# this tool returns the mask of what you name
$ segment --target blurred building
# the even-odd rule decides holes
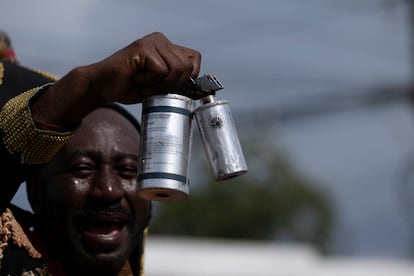
[[[145,266],[146,276],[254,276],[366,276],[370,275],[381,276],[414,276],[414,262],[384,258],[377,258],[325,257],[320,255],[310,247],[303,245],[255,242],[242,242],[223,240],[212,240],[150,237],[147,242],[147,246],[145,258]]]

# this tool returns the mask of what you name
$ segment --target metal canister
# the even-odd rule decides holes
[[[138,178],[138,193],[143,197],[150,200],[167,201],[181,200],[187,197],[189,193],[189,168],[192,139],[192,111],[194,108],[194,101],[187,97],[175,94],[162,95],[149,97],[143,101],[142,114],[142,126],[140,156],[140,164]]]
[[[202,104],[193,112],[197,122],[201,138],[213,175],[216,180],[225,180],[245,173],[248,169],[241,147],[233,119],[228,102],[224,100],[216,101],[212,95],[202,99]]]

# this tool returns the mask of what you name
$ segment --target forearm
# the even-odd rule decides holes
[[[90,83],[86,67],[78,67],[71,71],[61,79],[50,86],[32,101],[30,106],[32,117],[39,127],[46,126],[50,126],[54,130],[60,131],[69,130],[76,128],[84,117],[89,113],[104,103],[92,95],[89,87]]]
[[[4,105],[0,112],[0,166],[3,178],[1,187],[0,198],[0,213],[5,209],[18,189],[21,183],[25,181],[30,174],[40,165],[49,161],[53,156],[73,135],[74,131],[63,130],[59,131],[42,128],[36,125],[30,112],[31,100],[36,99],[37,94],[42,95],[41,87],[31,89],[12,98]]]
[[[14,97],[5,104],[0,113],[0,130],[2,134],[2,141],[5,147],[11,155],[23,164],[41,164],[49,161],[52,157],[73,135],[73,130],[60,130],[39,128],[36,124],[31,114],[30,106],[31,100],[35,99],[42,91],[43,87],[37,87],[29,90]]]

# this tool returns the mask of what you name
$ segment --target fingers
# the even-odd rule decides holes
[[[159,90],[157,93],[178,91],[184,87],[190,77],[196,78],[199,74],[201,57],[200,53],[194,50],[188,48],[173,44],[162,34],[156,33],[151,36],[144,37],[145,41],[141,41],[142,44],[139,47],[140,53],[137,67],[139,68],[135,78],[136,84],[145,90]]]
[[[199,75],[201,63],[201,55],[199,52],[192,49],[181,46],[176,46],[179,47],[181,52],[186,56],[191,63],[193,69],[191,73],[191,77],[195,79]]]
[[[125,103],[134,103],[141,102],[143,98],[157,94],[161,94],[179,92],[185,87],[190,77],[197,78],[200,70],[201,57],[200,53],[192,49],[173,44],[162,33],[153,33],[135,41],[131,44],[98,63],[86,66],[88,73],[87,81],[89,89],[89,94],[93,94],[101,102],[110,102],[115,101]]]

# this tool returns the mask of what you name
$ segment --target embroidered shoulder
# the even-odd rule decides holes
[[[33,68],[25,68],[33,72],[51,80],[52,81],[56,81],[60,78],[55,75],[45,71]],[[0,60],[0,87],[3,83],[3,80],[5,72],[4,66],[2,62]],[[0,55],[1,57],[1,53]]]
[[[0,263],[3,257],[3,253],[5,250],[10,239],[16,246],[25,248],[30,256],[33,258],[41,258],[41,254],[35,249],[20,225],[16,220],[10,210],[6,208],[6,210],[0,217]]]
[[[30,70],[51,80],[54,81],[56,81],[60,78],[55,75],[45,71],[39,69],[31,68],[27,68]]]

